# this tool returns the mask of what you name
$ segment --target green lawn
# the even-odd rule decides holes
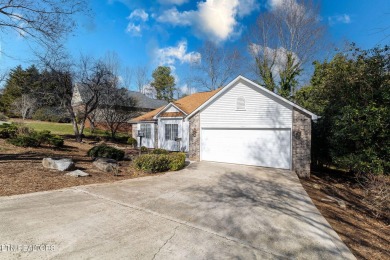
[[[15,120],[10,120],[16,123],[21,123],[37,131],[47,130],[54,134],[59,135],[72,135],[74,134],[73,129],[73,127],[71,123],[57,123],[41,121],[29,120],[22,121],[22,120],[17,119]],[[105,136],[105,132],[99,129],[95,130],[95,135],[101,136]],[[89,136],[91,135],[90,129],[86,128],[85,130],[84,128],[84,135]],[[118,132],[117,136],[122,136],[127,134],[119,133]]]

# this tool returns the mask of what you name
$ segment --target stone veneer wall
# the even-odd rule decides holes
[[[311,117],[299,111],[294,109],[293,112],[292,142],[292,167],[294,172],[296,172],[299,177],[310,177],[311,150]]]
[[[195,161],[200,161],[200,113],[197,113],[196,115],[192,117],[189,121],[189,159]]]

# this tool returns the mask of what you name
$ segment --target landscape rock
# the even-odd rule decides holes
[[[73,161],[70,159],[60,159],[44,158],[42,161],[43,167],[51,169],[53,169],[61,171],[66,171],[74,169],[75,165]]]
[[[118,165],[117,161],[113,160],[114,159],[102,158],[97,158],[93,163],[94,166],[98,169],[105,172],[114,172],[118,169]]]
[[[68,176],[79,177],[85,177],[89,176],[89,174],[80,170],[77,170],[64,174]]]

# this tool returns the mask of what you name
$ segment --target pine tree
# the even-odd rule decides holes
[[[175,89],[175,80],[173,76],[171,74],[171,68],[166,66],[158,66],[154,71],[152,75],[153,79],[154,79],[152,83],[151,82],[151,86],[155,88],[157,93],[157,99],[165,100],[168,102],[174,101],[173,96]]]

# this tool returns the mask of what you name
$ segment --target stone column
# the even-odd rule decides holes
[[[192,117],[189,121],[189,159],[195,161],[200,161],[200,115],[198,112],[196,115]]]
[[[310,177],[311,150],[311,117],[295,109],[293,111],[292,143],[292,167],[298,176],[305,178]]]

